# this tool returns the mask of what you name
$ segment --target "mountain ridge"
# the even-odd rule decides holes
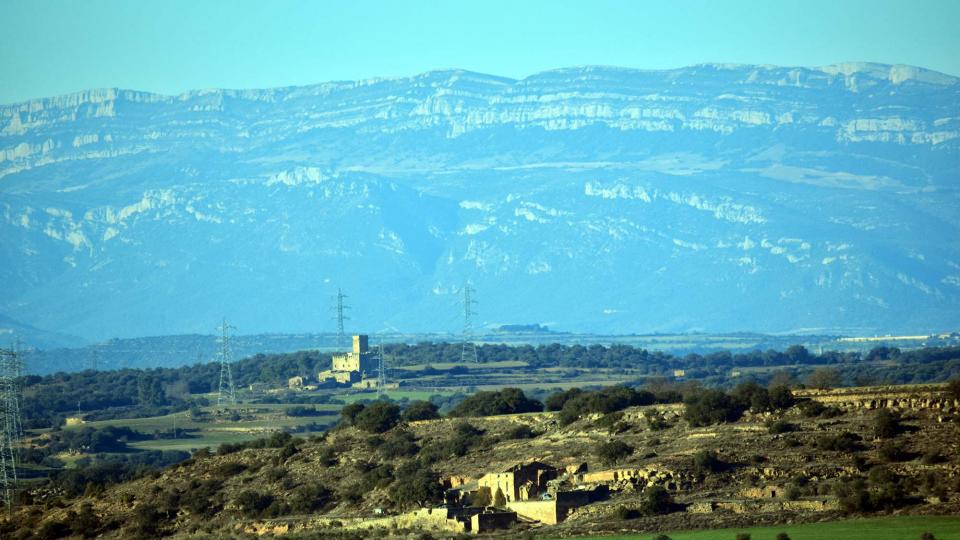
[[[780,331],[808,327],[884,332],[935,332],[960,326],[955,307],[960,299],[960,192],[960,85],[922,70],[859,63],[822,69],[704,66],[659,72],[587,67],[547,71],[519,80],[442,70],[410,77],[250,91],[201,91],[160,99],[151,94],[98,91],[63,99],[64,106],[0,106],[0,252],[3,261],[0,311],[26,323],[94,340],[150,334],[206,332],[213,322],[229,314],[246,333],[327,330],[329,298],[339,286],[353,295],[359,323],[374,330],[449,331],[458,327],[456,297],[465,280],[473,281],[487,310],[483,324],[548,323],[562,330],[597,332]]]

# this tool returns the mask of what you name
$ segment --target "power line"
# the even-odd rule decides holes
[[[236,397],[235,388],[230,363],[232,359],[232,352],[230,346],[230,341],[229,330],[234,327],[228,325],[224,317],[220,329],[220,336],[218,340],[220,346],[218,354],[220,365],[220,373],[218,389],[217,405],[220,406],[224,404],[232,405],[236,405]]]
[[[477,303],[473,296],[475,292],[468,281],[464,283],[463,292],[464,323],[463,332],[463,344],[461,354],[461,362],[466,362],[472,360],[473,363],[478,363],[478,357],[475,343],[473,341],[473,318],[476,314],[473,306]]]

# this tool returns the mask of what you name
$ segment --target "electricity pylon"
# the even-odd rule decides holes
[[[478,364],[478,357],[475,343],[473,341],[473,318],[476,314],[473,307],[477,302],[471,297],[475,291],[471,286],[469,282],[466,282],[463,289],[464,324],[463,331],[463,344],[461,354],[461,362],[471,361]]]
[[[383,394],[386,382],[385,361],[382,342],[378,346],[378,367],[377,390],[377,398],[379,399]]]
[[[346,337],[344,326],[344,321],[350,318],[345,316],[345,311],[351,308],[343,303],[347,296],[343,294],[341,289],[339,287],[335,298],[336,302],[334,307],[335,313],[335,319],[337,323],[337,345],[338,349],[343,349],[346,345],[345,341]]]
[[[18,449],[22,435],[22,425],[20,417],[19,400],[19,379],[22,375],[23,367],[17,350],[11,349],[0,349],[0,497],[9,514],[12,512],[16,500]]]
[[[230,338],[228,333],[230,329],[234,327],[228,325],[224,317],[220,328],[221,334],[218,340],[220,346],[218,354],[220,365],[220,373],[218,389],[217,405],[220,406],[224,404],[232,405],[236,405],[236,397],[234,383],[230,363],[232,359],[232,353],[229,342]]]

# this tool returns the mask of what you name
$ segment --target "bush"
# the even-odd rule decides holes
[[[751,540],[751,535],[747,533],[740,533],[736,534],[736,540]]]
[[[876,414],[874,418],[874,429],[876,437],[884,439],[893,438],[900,434],[903,430],[900,420],[900,415],[893,412],[887,409],[880,409]]]
[[[364,410],[365,406],[360,403],[352,403],[343,407],[340,414],[342,421],[348,425],[354,425],[355,422],[358,415]]]
[[[450,411],[449,416],[458,417],[476,417],[523,413],[543,411],[543,404],[536,400],[527,398],[521,389],[513,388],[505,388],[499,391],[485,391],[477,392],[460,403]]]
[[[642,513],[649,516],[666,514],[671,512],[674,508],[674,502],[667,490],[660,486],[655,486],[644,490],[640,507]]]
[[[594,453],[604,464],[611,465],[632,454],[635,449],[623,442],[618,440],[608,442],[599,444],[595,449]]]
[[[442,502],[444,490],[437,474],[425,467],[419,461],[409,461],[397,469],[394,480],[389,489],[389,494],[392,501],[399,506],[407,505],[411,503],[421,506]]]
[[[858,435],[848,432],[844,432],[837,435],[826,435],[817,439],[816,443],[816,447],[822,450],[834,451],[850,453],[858,451],[862,449],[862,438]]]
[[[655,536],[654,536],[653,540],[670,540],[672,539],[668,536],[663,534],[659,534]]]
[[[434,404],[428,401],[414,401],[407,405],[402,414],[402,419],[407,422],[434,419],[439,418],[438,407]]]
[[[935,540],[935,537],[933,533],[929,532],[925,532],[921,534],[920,539],[921,540]]]
[[[358,428],[371,433],[382,433],[387,431],[398,424],[400,420],[400,408],[396,404],[380,401],[378,401],[367,406],[357,414],[353,422]]]
[[[900,445],[892,441],[884,444],[878,449],[878,455],[885,461],[889,463],[906,461],[912,458],[912,455],[908,452],[902,449]]]
[[[504,440],[510,440],[531,439],[537,437],[538,434],[532,430],[529,426],[524,425],[520,425],[511,428],[505,432],[503,436]]]
[[[684,401],[685,407],[684,416],[692,426],[705,426],[725,422],[734,422],[742,416],[743,408],[733,399],[722,391],[710,389],[688,395]]]
[[[274,497],[269,494],[262,494],[252,490],[248,490],[240,493],[235,500],[235,504],[244,516],[250,518],[260,517],[264,512],[274,501]]]
[[[420,449],[413,434],[407,431],[396,431],[388,436],[379,447],[379,450],[386,459],[394,459],[416,455]]]
[[[780,434],[797,431],[797,427],[796,425],[782,420],[778,420],[767,424],[768,432],[771,434]]]
[[[816,369],[807,377],[806,382],[807,386],[817,389],[825,390],[840,386],[841,382],[841,377],[839,372],[836,368],[822,367]]]
[[[576,388],[571,388],[565,391],[555,393],[546,398],[545,402],[546,410],[551,411],[560,411],[567,401],[583,393],[582,389]]]
[[[791,540],[788,534],[784,532],[782,532],[777,534],[776,539],[777,540]]]
[[[620,520],[630,520],[639,518],[641,515],[640,511],[634,508],[625,507],[621,506],[616,509],[615,514],[616,518]]]
[[[320,510],[334,502],[333,494],[330,490],[319,484],[315,483],[298,487],[292,493],[290,505],[291,510],[296,513],[301,514],[313,513]]]
[[[693,470],[697,475],[704,476],[710,473],[722,472],[727,468],[727,464],[720,459],[715,452],[703,450],[693,456]]]
[[[622,385],[617,385],[595,391],[585,392],[580,392],[564,401],[559,417],[561,424],[566,425],[575,421],[582,415],[593,413],[608,414],[617,412],[631,406],[648,405],[655,403],[655,394],[645,390],[638,391]]]
[[[775,410],[785,410],[790,408],[797,402],[788,386],[781,384],[772,387],[769,392],[770,405]]]

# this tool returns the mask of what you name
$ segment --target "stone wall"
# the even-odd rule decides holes
[[[890,386],[844,388],[828,390],[818,390],[806,389],[793,391],[796,397],[813,399],[826,405],[848,410],[859,409],[866,409],[870,410],[882,408],[903,409],[932,409],[953,412],[960,410],[960,402],[947,394],[945,384],[930,385]]]

